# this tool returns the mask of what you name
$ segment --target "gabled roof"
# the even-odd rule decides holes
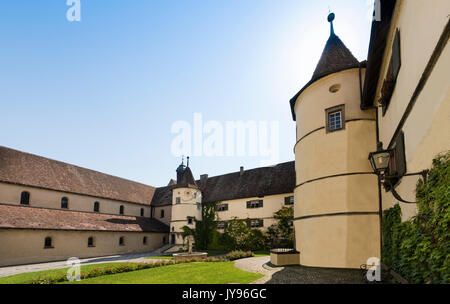
[[[330,35],[327,41],[319,61],[310,81],[290,100],[291,111],[294,122],[296,120],[296,116],[294,110],[295,103],[299,95],[314,82],[328,75],[348,69],[357,68],[364,65],[355,58],[351,52],[334,32],[332,24],[332,20],[334,19],[334,13],[330,20],[331,13],[328,20],[331,24],[331,28]]]
[[[154,195],[155,188],[150,186],[117,177],[39,156],[23,152],[0,146],[0,182],[4,182],[35,187],[85,195],[128,202],[149,205]]]
[[[171,205],[173,204],[172,199],[172,190],[177,186],[175,185],[168,185],[168,186],[156,188],[151,204],[151,206],[160,206]]]
[[[134,232],[161,232],[165,233],[169,232],[169,226],[155,219],[143,217],[113,215],[97,213],[63,210],[42,208],[27,206],[0,204],[0,229],[4,228],[25,229],[35,229],[87,231],[97,231]]]
[[[206,179],[202,184],[198,180],[199,186],[202,191],[202,202],[217,202],[225,200],[231,200],[243,198],[260,197],[277,194],[290,193],[294,192],[295,182],[295,162],[292,161],[269,167],[263,167],[244,171],[242,175],[238,172],[231,173]]]
[[[196,183],[202,192],[202,202],[204,203],[238,199],[242,198],[259,197],[278,194],[291,193],[294,191],[295,183],[295,161],[283,163],[274,166],[245,170],[241,176],[240,171],[223,175],[208,178],[205,180],[197,180]],[[172,205],[172,190],[178,187],[176,185],[157,188],[151,204],[153,206]]]

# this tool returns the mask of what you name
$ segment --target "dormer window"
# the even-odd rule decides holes
[[[326,131],[327,133],[336,131],[341,130],[345,128],[345,107],[344,105],[340,105],[325,110],[326,116]]]

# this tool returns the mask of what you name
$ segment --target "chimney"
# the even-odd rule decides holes
[[[240,168],[240,175],[241,177],[244,173],[244,168],[242,165]]]
[[[208,178],[208,174],[202,174],[204,175],[200,175],[200,182],[203,184]]]

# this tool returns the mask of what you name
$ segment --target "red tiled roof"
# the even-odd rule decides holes
[[[50,209],[26,206],[0,204],[0,228],[32,229],[66,230],[85,231],[107,231],[130,232],[169,232],[169,226],[155,219],[143,217],[124,216],[85,212]]]
[[[98,197],[142,204],[149,205],[154,195],[155,188],[150,186],[117,177],[46,158],[0,146],[0,181],[72,193],[76,193]]]

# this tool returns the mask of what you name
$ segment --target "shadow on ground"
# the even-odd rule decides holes
[[[365,284],[362,271],[358,269],[344,269],[322,268],[300,266],[294,265],[296,266],[285,266],[284,269],[278,271],[272,275],[272,278],[265,284]],[[269,263],[268,263],[268,267],[277,267]]]

